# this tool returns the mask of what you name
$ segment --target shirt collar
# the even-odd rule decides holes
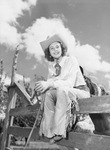
[[[68,56],[63,56],[60,62],[59,63],[60,66],[62,67],[67,57]],[[54,62],[52,63],[53,67],[55,66],[56,62]]]

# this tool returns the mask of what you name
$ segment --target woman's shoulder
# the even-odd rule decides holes
[[[74,56],[66,56],[67,61],[74,63],[78,63],[77,58]]]

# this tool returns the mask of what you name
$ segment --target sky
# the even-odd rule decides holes
[[[6,84],[10,84],[10,80],[12,71],[12,66],[14,54],[18,44],[20,50],[18,59],[16,80],[22,80],[24,75],[27,81],[27,82],[34,83],[35,74],[39,76],[46,78],[47,74],[47,62],[44,58],[44,54],[42,49],[39,43],[47,38],[47,36],[50,36],[58,32],[62,36],[66,43],[68,47],[68,53],[75,56],[78,60],[79,63],[84,69],[85,74],[91,78],[93,82],[103,85],[107,91],[110,91],[110,0],[48,0],[0,0],[0,60],[3,59],[4,70],[4,74],[7,74]]]

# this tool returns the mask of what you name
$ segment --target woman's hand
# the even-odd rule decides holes
[[[48,89],[49,87],[49,83],[46,81],[37,81],[35,84],[35,91],[42,93]]]

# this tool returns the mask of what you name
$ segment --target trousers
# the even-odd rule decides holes
[[[39,134],[40,134],[40,137],[43,133],[43,135],[49,138],[53,137],[55,135],[63,135],[61,136],[66,137],[66,129],[68,125],[69,119],[71,115],[71,104],[72,100],[77,101],[77,98],[85,98],[90,97],[90,95],[88,91],[86,91],[74,88],[69,88],[59,87],[61,88],[53,89],[49,89],[45,94],[44,111],[43,117],[41,122]],[[72,94],[72,96],[73,97],[68,96]],[[71,94],[67,94],[70,92]]]

